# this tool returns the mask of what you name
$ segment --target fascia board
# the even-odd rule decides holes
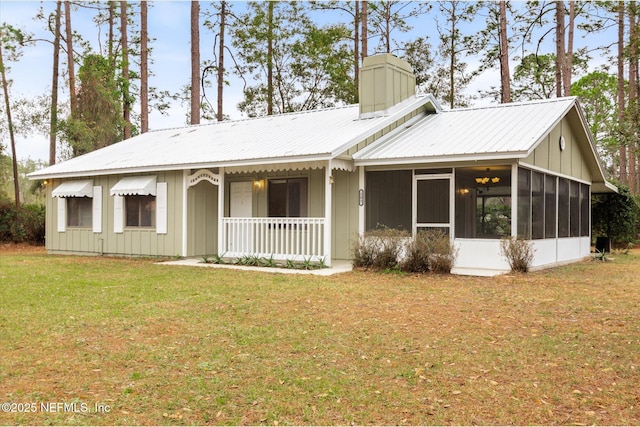
[[[320,154],[322,155],[304,156],[295,156],[278,158],[260,159],[255,159],[240,161],[210,162],[183,164],[173,164],[158,166],[151,166],[132,168],[125,168],[96,170],[89,172],[69,172],[49,174],[41,174],[33,173],[28,175],[30,180],[47,179],[72,178],[91,176],[100,176],[157,172],[175,171],[193,169],[225,167],[237,167],[263,165],[282,164],[297,162],[327,161],[335,157],[328,154]]]
[[[439,163],[449,163],[481,161],[499,161],[519,159],[528,157],[526,152],[505,152],[503,153],[469,154],[436,156],[430,157],[410,157],[387,159],[354,160],[355,166],[372,166],[399,165]]]

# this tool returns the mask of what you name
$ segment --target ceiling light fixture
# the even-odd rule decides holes
[[[487,176],[481,177],[477,177],[476,176],[475,181],[477,184],[486,185],[490,183],[493,184],[497,184],[500,182],[500,178],[496,176],[492,177],[489,176],[490,168],[486,168],[487,174]]]

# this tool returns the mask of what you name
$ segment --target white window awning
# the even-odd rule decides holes
[[[134,176],[132,177],[126,177],[119,180],[117,184],[110,189],[111,196],[142,195],[149,195],[156,196],[156,176]]]
[[[56,187],[52,192],[52,197],[66,198],[69,197],[93,197],[93,180],[75,180],[65,182]]]

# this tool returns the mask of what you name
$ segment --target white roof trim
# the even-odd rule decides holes
[[[332,170],[342,170],[350,172],[354,172],[356,169],[353,161],[352,160],[342,159],[332,159],[331,162]]]
[[[326,161],[318,160],[313,161],[307,161],[284,163],[278,163],[254,165],[249,164],[242,166],[225,166],[225,173],[255,173],[264,172],[287,171],[291,171],[315,169],[320,169],[326,166]]]
[[[52,191],[52,197],[58,197],[62,198],[73,197],[93,197],[93,180],[77,180],[73,181],[68,181],[61,184]]]
[[[118,196],[135,195],[149,195],[156,196],[156,176],[134,176],[130,177],[121,178],[116,185],[110,189],[111,196],[120,195]]]
[[[354,159],[355,166],[369,166],[392,165],[430,164],[431,163],[447,163],[466,162],[471,161],[475,162],[482,161],[495,161],[512,160],[527,157],[526,152],[503,152],[501,153],[490,153],[480,154],[476,153],[448,155],[424,157],[406,157],[391,159]]]

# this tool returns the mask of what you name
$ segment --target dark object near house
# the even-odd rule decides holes
[[[597,252],[604,253],[610,253],[611,251],[611,239],[608,237],[601,236],[596,238],[596,243],[595,248]]]

